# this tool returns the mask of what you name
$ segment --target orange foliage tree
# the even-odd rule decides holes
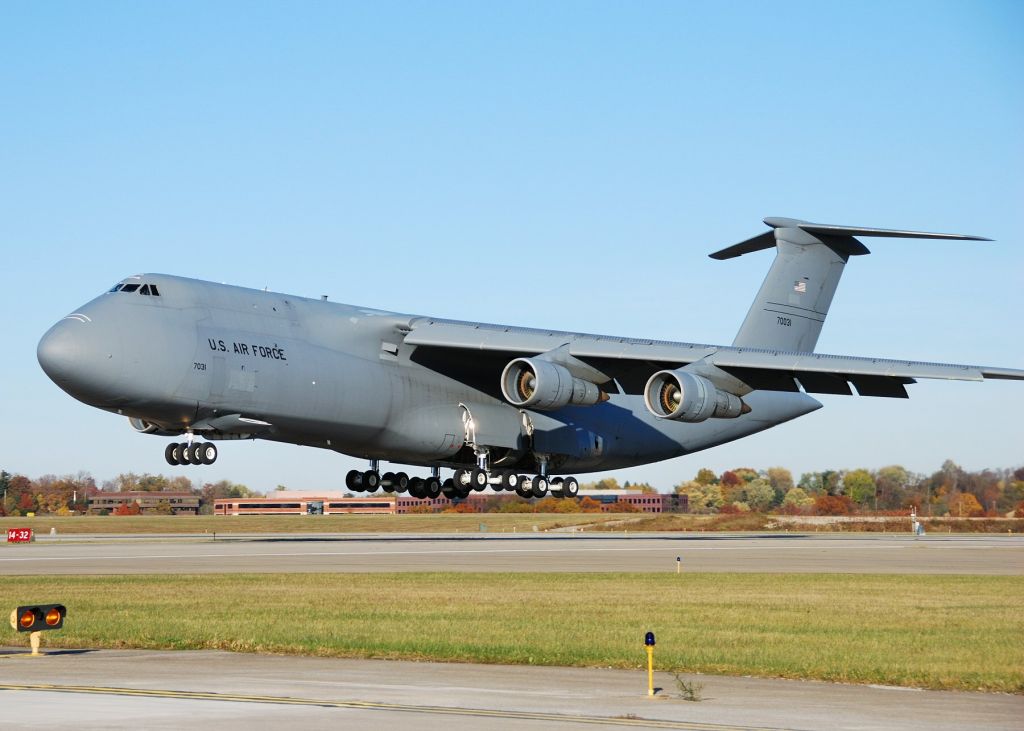
[[[984,515],[984,510],[975,496],[971,493],[960,493],[949,499],[949,511],[951,516],[956,517],[979,517]]]
[[[814,503],[813,510],[814,514],[819,515],[837,516],[848,515],[852,512],[852,502],[848,496],[821,495],[816,498]]]
[[[124,516],[139,515],[141,514],[141,509],[138,503],[134,502],[126,502],[119,505],[112,511],[111,515],[120,515]]]

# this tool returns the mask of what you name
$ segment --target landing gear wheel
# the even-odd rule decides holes
[[[425,496],[423,490],[425,481],[419,477],[412,477],[408,483],[408,494],[412,497],[419,499],[421,499]]]
[[[563,497],[570,498],[575,498],[578,496],[579,488],[579,481],[574,477],[570,476],[565,478],[562,484],[562,491]]]
[[[445,480],[442,486],[442,492],[444,496],[450,500],[456,499],[458,495],[458,492],[453,479],[450,478]]]
[[[362,474],[360,471],[353,469],[346,474],[345,480],[345,484],[348,489],[355,492],[363,492],[362,478]]]
[[[429,477],[424,481],[423,492],[424,493],[423,497],[433,500],[438,498],[441,494],[442,490],[441,481],[435,477]]]
[[[517,490],[518,487],[521,481],[520,476],[513,472],[504,472],[501,477],[501,487],[505,490]]]
[[[375,491],[380,485],[381,480],[380,475],[375,471],[369,470],[362,473],[362,478],[361,482],[364,491],[371,492]]]
[[[201,451],[203,446],[200,442],[195,442],[190,446],[188,448],[188,460],[191,464],[196,465],[202,464]]]
[[[525,475],[518,475],[518,483],[515,488],[516,494],[525,499],[532,497],[532,493],[529,480]]]
[[[477,491],[482,491],[488,486],[488,477],[487,472],[481,469],[474,469],[470,474],[470,481],[468,486]]]
[[[533,478],[531,487],[532,495],[537,498],[544,498],[548,492],[548,480],[542,476],[538,475]]]
[[[380,484],[385,492],[392,493],[395,491],[395,474],[391,472],[386,472],[381,478]]]
[[[550,480],[549,484],[550,492],[553,497],[561,498],[565,496],[562,491],[562,484],[563,480],[559,477],[555,477]]]
[[[176,456],[179,464],[183,465],[187,465],[191,464],[190,455],[190,448],[188,444],[180,444]]]
[[[200,445],[199,456],[201,463],[205,465],[211,465],[216,461],[218,454],[217,447],[211,443],[205,443]]]
[[[460,468],[455,470],[452,480],[455,487],[460,489],[469,482],[470,476],[470,471],[465,469]]]
[[[394,475],[393,486],[394,491],[398,493],[405,493],[408,489],[410,476],[403,472],[399,472]]]
[[[166,446],[164,454],[166,462],[170,465],[178,465],[179,463],[175,453],[179,445],[175,443],[171,443]]]

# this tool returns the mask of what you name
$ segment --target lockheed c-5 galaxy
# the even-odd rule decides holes
[[[370,461],[367,471],[349,471],[345,483],[353,491],[407,491],[415,497],[462,496],[489,486],[534,496],[574,496],[579,488],[574,473],[616,469],[678,457],[747,436],[809,413],[823,406],[810,393],[853,395],[904,398],[915,378],[1024,380],[1024,370],[817,354],[813,351],[848,257],[870,253],[856,236],[988,240],[981,237],[816,224],[792,219],[767,218],[771,230],[710,255],[722,260],[775,247],[776,257],[731,347],[590,335],[413,316],[160,274],[131,276],[55,324],[39,342],[37,357],[47,375],[71,396],[98,408],[126,416],[137,431],[160,436],[186,436],[165,447],[169,464],[210,464],[217,458],[216,440],[259,438],[329,449]],[[430,468],[426,478],[378,470],[381,460]],[[441,481],[441,468],[454,468],[454,477]]]

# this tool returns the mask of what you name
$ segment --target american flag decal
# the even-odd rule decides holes
[[[794,287],[794,291],[800,293],[806,293],[807,289],[807,281],[796,281]]]

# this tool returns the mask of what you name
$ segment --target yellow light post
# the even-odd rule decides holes
[[[646,633],[644,643],[648,658],[648,696],[654,696],[655,692],[653,680],[653,655],[655,643],[655,638],[654,633],[650,631]]]

